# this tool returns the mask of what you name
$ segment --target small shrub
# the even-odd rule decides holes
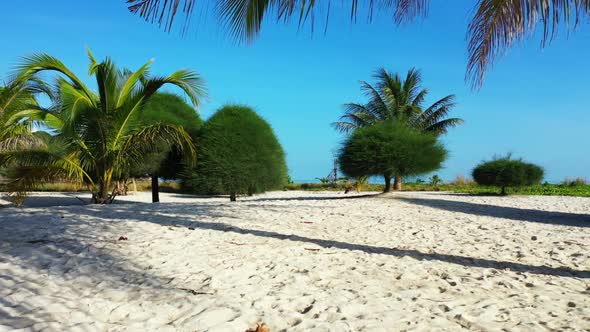
[[[430,184],[434,186],[437,186],[443,183],[442,177],[441,179],[437,174],[435,174],[429,178]]]
[[[500,158],[496,158],[490,161],[480,163],[473,171],[472,175],[474,179],[479,185],[490,186],[497,186],[501,188],[501,194],[505,195],[507,187],[515,187],[537,185],[543,179],[544,173],[543,169],[535,164],[527,163],[521,160],[511,159],[511,156]]]
[[[450,184],[460,187],[465,187],[472,186],[476,183],[473,180],[466,177],[462,175],[458,175]]]
[[[574,179],[572,179],[566,178],[562,183],[562,185],[566,186],[573,187],[583,186],[587,184],[586,178],[578,177]]]

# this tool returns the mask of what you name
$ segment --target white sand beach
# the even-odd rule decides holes
[[[79,194],[37,193],[26,208],[0,208],[0,331],[244,331],[264,321],[272,331],[535,331],[590,330],[590,198],[537,196],[490,197],[437,193],[400,193],[343,200],[343,193],[319,192],[274,192],[230,203],[226,198],[201,198],[162,193],[162,204],[132,203],[149,201],[149,192],[126,197],[112,206],[80,205]],[[64,204],[70,206],[46,207],[53,204]]]

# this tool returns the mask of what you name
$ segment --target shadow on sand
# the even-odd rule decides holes
[[[508,219],[518,221],[534,222],[555,225],[583,227],[590,227],[590,214],[582,214],[547,211],[509,207],[485,204],[473,203],[463,201],[447,200],[435,198],[396,197],[398,200],[417,205],[453,212],[457,212],[482,216]]]
[[[45,323],[58,322],[64,329],[91,330],[97,329],[85,326],[70,326],[68,321],[62,321],[56,318],[52,311],[68,312],[75,311],[83,312],[89,322],[97,320],[83,307],[74,306],[65,298],[53,298],[52,309],[40,304],[35,304],[35,299],[50,280],[57,282],[66,294],[73,294],[81,299],[92,297],[93,290],[89,288],[72,287],[67,281],[80,278],[87,280],[91,279],[103,283],[111,284],[113,289],[126,289],[137,294],[145,287],[176,290],[165,280],[151,273],[126,257],[117,255],[117,251],[104,244],[108,242],[115,245],[126,245],[116,238],[105,240],[101,227],[91,227],[71,216],[82,210],[74,206],[63,206],[41,211],[37,210],[10,208],[0,210],[0,330],[44,330]],[[40,197],[36,203],[50,203],[54,197]],[[95,211],[83,210],[87,212],[94,212],[99,219],[100,209],[91,209]],[[134,205],[124,205],[130,212],[135,210]],[[23,290],[28,294],[27,298],[21,299]],[[12,294],[20,292],[21,295],[13,298]],[[4,270],[11,265],[15,270]],[[62,196],[60,203],[64,204]]]
[[[194,203],[153,204],[144,203],[94,207],[61,207],[36,213],[31,217],[26,209],[4,209],[0,215],[0,264],[18,265],[27,274],[17,275],[0,274],[0,285],[18,285],[19,289],[36,287],[38,276],[47,275],[49,268],[54,273],[72,278],[87,277],[113,283],[113,287],[140,287],[173,288],[163,276],[154,276],[143,267],[111,250],[103,250],[98,240],[102,236],[100,227],[79,228],[83,225],[99,225],[104,222],[105,212],[110,214],[110,219],[125,221],[150,222],[167,227],[189,227],[230,233],[254,235],[260,237],[314,244],[324,248],[332,248],[398,257],[410,257],[417,260],[436,261],[469,267],[503,269],[528,273],[562,277],[590,278],[590,271],[543,265],[538,266],[508,261],[432,252],[423,252],[412,249],[402,249],[345,242],[263,230],[244,228],[221,222],[201,221],[205,218],[235,218],[235,214],[228,213],[226,204]],[[451,211],[518,220],[563,225],[588,227],[588,215],[572,214],[512,208],[436,199],[396,198],[406,202]],[[38,307],[32,308],[23,303],[11,301],[9,288],[0,288],[0,325],[12,329],[23,329],[39,322],[55,321],[50,312]],[[93,271],[65,266],[64,260],[82,260],[97,267]],[[82,223],[77,220],[58,219],[60,214],[82,215],[86,221]],[[319,197],[302,197],[297,200],[311,200]],[[28,227],[21,226],[23,218],[27,220]],[[75,289],[83,297],[84,289]],[[46,223],[57,223],[48,228]],[[60,303],[67,310],[67,303]]]
[[[158,211],[149,204],[143,204],[139,211],[131,211],[122,205],[117,207],[117,218],[154,222],[161,225],[171,227],[188,227],[241,234],[248,234],[266,238],[315,244],[322,247],[365,252],[371,254],[381,254],[399,257],[411,257],[418,260],[438,261],[472,267],[502,269],[509,269],[514,271],[555,276],[567,277],[590,278],[590,271],[578,270],[566,267],[537,266],[514,262],[431,252],[427,253],[410,249],[401,249],[351,243],[333,240],[313,238],[294,234],[286,234],[270,231],[243,228],[231,224],[200,221],[200,217],[220,217],[233,218],[236,217],[210,204],[172,204],[175,217],[170,217],[165,211]],[[90,214],[90,218],[97,217]],[[135,210],[132,206],[128,208]]]
[[[254,198],[248,199],[249,202],[264,201],[312,201],[333,200],[337,200],[358,199],[365,198],[378,197],[384,195],[384,193],[374,193],[370,194],[352,194],[346,195],[344,194],[340,196],[306,196],[296,197],[274,198],[264,198],[266,197]]]

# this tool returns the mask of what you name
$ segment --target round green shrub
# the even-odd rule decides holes
[[[514,187],[532,185],[540,183],[544,175],[544,170],[537,165],[525,162],[519,159],[513,159],[509,156],[501,158],[497,158],[490,161],[485,161],[476,166],[472,173],[473,179],[480,185],[493,186],[497,186],[501,188],[501,194],[506,194],[506,187]]]
[[[371,126],[357,129],[345,142],[339,153],[339,165],[346,176],[356,178],[364,176],[383,176],[386,184],[385,191],[390,191],[390,184],[392,176],[413,176],[433,171],[440,168],[447,156],[447,152],[435,135],[422,132],[408,127],[401,123],[388,121]]]
[[[240,194],[253,194],[275,189],[282,189],[287,181],[288,175],[284,152],[270,125],[247,106],[229,105],[221,108],[204,124],[198,139],[199,145],[197,152],[197,166],[182,181],[183,189],[191,193],[204,194],[229,194],[232,201]]]
[[[192,138],[194,142],[197,138],[202,122],[201,118],[194,108],[187,104],[183,98],[173,93],[155,93],[149,100],[142,109],[140,115],[140,120],[149,125],[162,124],[181,126]],[[164,144],[160,144],[155,147],[154,151],[147,154],[142,158],[142,162],[134,166],[130,172],[132,177],[143,177],[155,175],[165,178],[172,179],[177,179],[182,171],[184,165],[182,156],[174,146],[168,146]]]

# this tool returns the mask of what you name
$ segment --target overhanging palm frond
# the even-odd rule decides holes
[[[482,85],[486,70],[494,61],[497,56],[504,50],[512,46],[514,42],[521,40],[529,33],[534,32],[538,24],[542,24],[541,46],[545,46],[556,34],[559,25],[564,24],[568,30],[579,23],[582,18],[588,18],[590,11],[590,0],[480,0],[474,16],[468,28],[468,51],[469,57],[466,75],[466,79],[470,80],[473,87],[477,88]]]
[[[475,13],[468,27],[468,62],[465,79],[475,88],[481,87],[486,72],[497,56],[530,33],[534,32],[538,24],[542,26],[541,46],[545,46],[555,35],[559,25],[565,25],[568,31],[579,24],[582,20],[590,18],[590,0],[478,0]],[[300,0],[217,0],[217,12],[230,34],[239,40],[249,41],[255,38],[260,32],[263,19],[271,14],[277,19],[287,20],[293,16],[298,16],[301,25],[308,17],[312,17],[312,27],[314,14],[320,5],[327,4],[326,19],[330,14],[330,0],[325,2]],[[198,0],[125,0],[131,12],[138,14],[147,21],[164,26],[165,30],[170,31],[178,12],[184,15],[184,32]],[[392,16],[397,24],[411,21],[418,17],[424,17],[429,11],[430,0],[369,0],[363,8],[367,8],[369,20],[377,12]],[[359,7],[359,0],[350,0],[350,19],[355,20]]]
[[[244,41],[249,41],[256,37],[260,32],[263,19],[269,15],[273,15],[276,20],[289,21],[294,15],[298,20],[300,25],[310,19],[312,27],[318,12],[324,9],[327,22],[330,15],[331,0],[326,1],[304,0],[217,0],[215,8],[218,15],[228,31],[234,38]],[[139,15],[147,21],[159,25],[167,31],[171,30],[174,22],[180,13],[183,18],[182,32],[185,32],[197,4],[197,0],[125,0],[131,12]],[[375,11],[382,12],[389,12],[396,23],[403,23],[425,15],[428,11],[430,0],[369,0],[364,7],[359,7],[359,0],[350,0],[350,17],[354,22],[360,8],[366,8],[367,16],[371,20]]]

